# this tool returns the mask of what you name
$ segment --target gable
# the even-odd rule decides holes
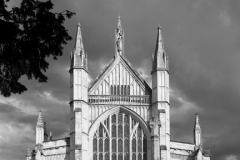
[[[113,59],[105,69],[97,78],[89,89],[89,95],[150,95],[151,93],[151,89],[148,85],[140,76],[137,72],[133,70],[126,60],[120,56],[119,56],[115,59]]]

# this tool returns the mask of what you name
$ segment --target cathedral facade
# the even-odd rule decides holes
[[[87,55],[84,49],[80,24],[78,24],[75,45],[74,49],[70,56],[70,131],[69,136],[61,139],[53,139],[50,132],[49,136],[46,129],[46,123],[43,123],[41,112],[39,114],[36,129],[36,142],[35,149],[31,151],[27,150],[26,160],[210,160],[210,150],[203,150],[202,135],[198,114],[196,114],[193,135],[194,143],[188,143],[178,142],[170,140],[170,113],[169,90],[169,67],[168,57],[164,49],[162,35],[162,30],[159,25],[157,32],[157,38],[155,52],[152,57],[152,86],[150,87],[138,73],[132,67],[124,55],[124,33],[119,16],[118,25],[115,31],[115,54],[113,58],[99,76],[89,85],[88,74]]]

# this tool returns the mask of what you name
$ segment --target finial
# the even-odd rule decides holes
[[[119,13],[118,20],[118,28],[122,26],[121,23],[121,18]]]
[[[158,31],[157,40],[155,52],[159,52],[158,51],[162,53],[163,51],[164,53],[163,42],[162,33],[162,29],[160,25],[160,24],[159,22]]]
[[[195,124],[199,124],[199,113],[196,112],[195,115]]]
[[[44,125],[43,126],[42,114],[40,110],[39,112],[37,124],[37,127],[43,127]]]
[[[79,27],[81,27],[81,25],[79,21],[77,25]]]
[[[28,145],[27,147],[27,156],[26,154],[27,157],[31,156],[31,151]]]
[[[199,113],[196,113],[195,116],[195,125],[194,129],[201,129],[200,124],[199,117]]]
[[[50,131],[49,136],[49,140],[52,140],[52,131]]]
[[[158,29],[162,29],[161,25],[160,24],[159,22]]]

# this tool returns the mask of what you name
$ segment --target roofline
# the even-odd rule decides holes
[[[196,145],[194,143],[186,142],[178,141],[174,140],[170,140],[170,142],[174,142],[187,144]]]
[[[141,76],[137,71],[132,68],[129,61],[124,57],[120,55],[119,55],[129,67],[131,69],[135,75],[135,76],[139,78],[140,80],[146,87],[150,92],[149,94],[151,95],[151,90],[152,90],[150,86],[148,84]],[[96,83],[98,80],[107,70],[114,62],[117,58],[115,57],[112,59],[111,60],[104,69],[96,78],[88,89],[88,91],[90,91]]]

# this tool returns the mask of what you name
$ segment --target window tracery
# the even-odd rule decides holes
[[[134,120],[131,116],[121,112],[119,112],[112,115],[109,115],[107,119],[102,122],[94,133],[92,145],[93,143],[93,160],[147,160],[147,139],[146,135],[144,131],[139,124],[139,123]]]

